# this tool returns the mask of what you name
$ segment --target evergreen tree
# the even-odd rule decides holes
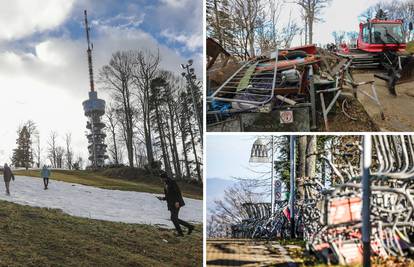
[[[12,163],[15,167],[25,167],[27,170],[33,163],[33,156],[31,148],[32,143],[31,140],[30,134],[27,127],[23,126],[20,131],[18,131],[19,138],[16,140],[17,148],[13,150]]]

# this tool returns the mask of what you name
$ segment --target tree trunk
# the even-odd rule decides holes
[[[304,42],[306,46],[308,43],[308,20],[306,16],[305,19],[305,32],[304,36],[305,34],[305,38]]]
[[[299,136],[298,139],[298,168],[296,177],[297,189],[297,199],[299,200],[303,200],[304,198],[304,188],[303,183],[305,179],[306,171],[306,155],[307,137],[305,136]]]
[[[171,175],[171,171],[168,158],[166,148],[167,150],[164,140],[164,135],[163,133],[161,120],[159,112],[159,108],[158,103],[155,103],[155,112],[158,129],[160,140],[162,152],[163,161],[164,163],[164,167],[166,171],[169,175]]]
[[[193,132],[191,128],[192,126],[190,122],[189,125],[189,131],[191,139],[192,147],[193,148],[193,152],[195,159],[196,167],[197,177],[200,183],[201,181],[202,183],[202,178],[199,163],[196,149],[195,142]]]
[[[314,136],[307,136],[307,148],[306,155],[307,153],[306,166],[306,177],[315,177],[316,175],[316,151],[317,147],[316,146],[316,136],[312,135]]]
[[[145,91],[144,103],[142,105],[143,109],[144,133],[145,139],[145,143],[147,155],[148,165],[152,168],[154,161],[154,156],[152,144],[151,128],[151,124],[149,110],[149,94],[146,88]]]
[[[164,124],[161,117],[162,126],[161,129],[162,133],[162,137],[165,148],[165,152],[166,154],[165,156],[167,160],[167,170],[168,174],[172,177],[173,176],[173,172],[172,171],[170,158],[168,146],[168,142],[167,144],[168,139],[165,133],[164,128]]]
[[[307,136],[299,136],[298,141],[298,166],[297,177],[304,177],[306,172],[306,154],[307,140]]]
[[[218,32],[217,33],[218,37],[218,41],[221,46],[224,47],[224,45],[222,33],[220,18],[220,14],[218,8],[218,1],[216,0],[214,0],[214,10],[216,21],[216,27],[215,27]]]
[[[128,146],[127,148],[129,165],[131,168],[134,167],[134,160],[133,141],[133,117],[132,110],[130,106],[129,91],[127,87],[127,84],[125,84],[126,89],[128,92],[127,96],[126,94],[127,102],[127,115],[127,132]]]
[[[188,179],[191,178],[191,173],[189,165],[188,157],[187,153],[186,136],[187,136],[185,128],[185,123],[183,122],[182,121],[178,115],[177,110],[178,109],[174,109],[174,112],[176,117],[178,121],[178,125],[181,133],[181,139],[184,158],[185,163],[186,175]]]
[[[249,53],[251,58],[255,57],[254,39],[254,37],[253,33],[250,33],[249,41],[250,53]]]
[[[313,44],[313,26],[314,20],[313,22],[313,17],[309,17],[309,21],[308,25],[309,29],[309,44]]]
[[[182,175],[179,164],[179,157],[177,148],[176,137],[175,127],[174,118],[174,114],[172,110],[173,109],[170,101],[168,101],[169,118],[170,118],[171,131],[170,140],[172,139],[172,144],[171,151],[173,156],[173,160],[176,173],[177,176],[181,178],[183,176]]]
[[[115,129],[113,129],[112,132],[112,136],[114,147],[114,154],[115,164],[118,165],[119,163],[118,154],[118,150],[116,140],[116,136]]]
[[[166,122],[165,125],[166,125],[165,129],[167,133],[166,136],[166,140],[168,144],[169,150],[171,154],[172,161],[172,165],[174,169],[174,171],[176,178],[181,178],[181,173],[177,164],[178,161],[175,152],[174,154],[174,150],[173,143],[174,137],[172,137],[170,125]]]

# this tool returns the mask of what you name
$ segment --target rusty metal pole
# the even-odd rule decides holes
[[[365,135],[363,138],[363,157],[362,180],[362,232],[363,254],[363,267],[371,267],[371,258],[370,235],[371,231],[370,212],[370,197],[371,193],[370,184],[370,173],[371,159],[372,139],[371,135]]]
[[[272,134],[271,139],[271,214],[272,218],[273,218],[275,210],[275,191],[274,166],[274,137]]]
[[[296,167],[295,158],[295,136],[291,134],[290,139],[290,197],[289,201],[290,207],[290,213],[291,233],[291,238],[295,238],[295,222],[294,218],[295,214],[294,206],[295,202],[295,165]]]

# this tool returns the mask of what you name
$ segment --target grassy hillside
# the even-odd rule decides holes
[[[118,169],[111,169],[100,171],[86,171],[52,170],[51,179],[67,182],[93,186],[108,189],[134,191],[154,193],[163,193],[163,184],[158,177],[146,174],[142,171],[138,169],[124,168]],[[182,191],[184,196],[197,199],[202,199],[203,195],[203,191],[201,185],[187,183],[182,181],[177,181]],[[21,175],[35,177],[40,177],[40,171],[36,170],[20,170],[13,172],[17,175]]]
[[[192,235],[179,238],[175,237],[172,230],[159,229],[152,226],[117,223],[78,218],[67,215],[58,210],[31,207],[0,201],[0,266],[202,266],[202,228],[199,224]]]

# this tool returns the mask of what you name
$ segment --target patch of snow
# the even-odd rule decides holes
[[[28,177],[24,176],[16,176],[15,181],[11,181],[10,186],[11,196],[5,195],[5,187],[3,181],[1,181],[0,192],[0,199],[14,203],[36,207],[43,207],[59,209],[70,215],[75,216],[108,221],[155,225],[166,228],[173,228],[173,224],[170,220],[170,215],[165,201],[161,201],[156,198],[156,194],[129,191],[111,190],[53,180],[49,178],[49,183],[48,190],[44,190],[43,180],[39,178]],[[180,209],[179,218],[191,222],[202,223],[203,217],[203,201],[199,200],[184,198],[185,206]]]

